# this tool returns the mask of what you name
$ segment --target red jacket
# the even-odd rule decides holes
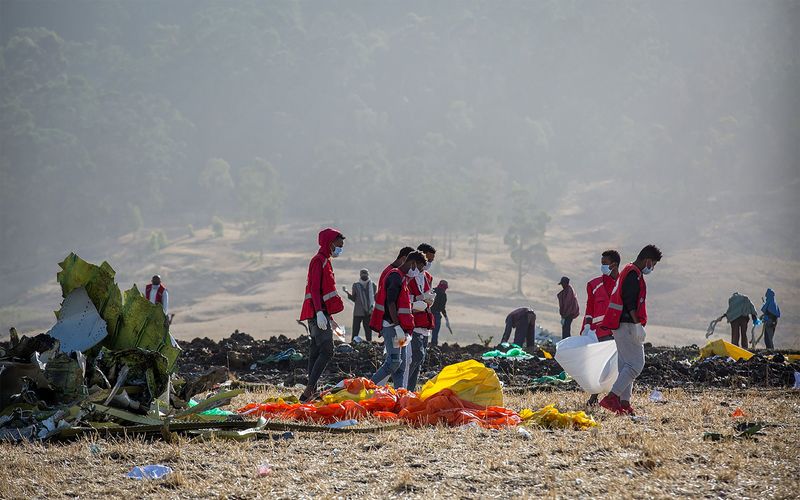
[[[163,284],[159,284],[156,292],[155,301],[156,304],[163,304],[163,294],[166,289]],[[145,296],[149,301],[151,291],[153,286],[152,283],[146,286],[145,292]]]
[[[612,276],[602,275],[593,279],[587,283],[587,300],[584,319],[582,329],[587,325],[597,334],[598,338],[613,334],[610,330],[601,326],[603,320],[612,294],[617,282]]]
[[[408,278],[408,288],[411,296],[410,298],[412,302],[425,299],[423,293],[430,292],[433,278],[426,270],[424,273],[424,290],[420,291],[418,285],[417,280],[412,278]],[[428,306],[425,311],[413,312],[415,327],[429,329],[433,329],[434,325],[434,317],[430,310],[430,306]]]
[[[646,300],[646,285],[644,276],[638,267],[631,263],[626,265],[620,273],[603,320],[601,324],[604,328],[615,330],[619,328],[621,315],[623,310],[622,291],[623,284],[628,274],[634,272],[637,276],[640,286],[636,313],[642,326],[646,326],[647,321]]]
[[[344,304],[336,288],[335,278],[330,258],[330,244],[341,234],[337,229],[328,228],[321,231],[318,238],[320,248],[318,252],[311,260],[309,264],[305,294],[300,316],[300,320],[305,320],[313,318],[317,311],[324,310],[330,315],[340,312],[344,309]]]
[[[397,313],[400,327],[406,332],[411,332],[414,328],[414,317],[411,310],[410,295],[407,285],[407,281],[400,270],[395,267],[386,272],[382,280],[375,298],[375,306],[373,310],[369,326],[374,331],[380,333],[383,327],[386,295],[385,281],[390,274],[396,273],[402,277],[402,288],[398,296],[397,303]]]

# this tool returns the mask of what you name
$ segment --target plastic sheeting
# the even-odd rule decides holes
[[[584,430],[598,425],[596,421],[582,411],[561,412],[552,404],[535,411],[528,409],[522,410],[519,415],[524,424],[535,424],[549,428],[574,428]]]
[[[437,376],[426,383],[420,392],[420,400],[425,400],[445,389],[451,390],[456,396],[463,400],[486,407],[491,406],[503,406],[502,386],[494,370],[486,367],[480,362],[473,360],[467,361],[446,366]]]
[[[747,350],[734,345],[721,339],[707,343],[701,350],[699,358],[701,359],[715,355],[722,356],[726,356],[738,361],[740,359],[749,360],[754,354]]]
[[[568,374],[579,384],[582,389],[591,394],[597,394],[610,391],[618,375],[616,342],[610,341],[598,342],[593,332],[586,335],[569,337],[557,343],[555,359],[564,370]]]

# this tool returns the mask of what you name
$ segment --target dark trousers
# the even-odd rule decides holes
[[[308,369],[309,374],[307,388],[316,389],[319,378],[332,358],[334,350],[333,337],[333,333],[330,322],[330,317],[327,330],[320,330],[317,325],[316,320],[312,319],[308,321],[310,336],[309,362]]]
[[[428,341],[428,337],[420,333],[414,332],[411,341],[412,357],[409,372],[407,389],[411,391],[415,391],[419,375],[426,356]]]
[[[571,325],[574,318],[562,318],[563,319],[562,332],[562,339],[564,339],[571,336]]]
[[[372,341],[372,331],[369,325],[370,320],[370,316],[353,316],[352,336],[355,337],[359,335],[362,324],[365,331],[365,336],[367,341]]]
[[[507,318],[504,332],[500,342],[507,342],[510,338],[511,330],[514,329],[514,338],[513,343],[517,345],[522,346],[527,343],[527,348],[532,348],[535,344],[535,320],[529,323],[523,323],[515,328],[513,327],[511,319]]]
[[[767,349],[774,350],[774,342],[773,344],[775,330],[777,325],[777,319],[771,319],[765,316],[764,321],[764,341]]]
[[[430,343],[431,346],[438,346],[438,337],[442,322],[442,312],[433,312],[434,320],[434,327],[432,331]]]
[[[743,316],[738,318],[730,322],[731,330],[731,343],[746,349],[748,348],[747,329],[749,321],[749,317]],[[739,339],[741,339],[741,344],[739,343]]]

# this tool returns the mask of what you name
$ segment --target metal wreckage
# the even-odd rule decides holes
[[[57,321],[49,331],[32,337],[18,337],[13,329],[9,349],[0,349],[0,441],[11,441],[76,437],[88,433],[105,435],[136,434],[160,434],[169,438],[172,432],[223,429],[238,431],[255,428],[260,424],[214,409],[227,403],[244,390],[222,390],[198,403],[190,398],[196,394],[207,391],[221,379],[214,376],[201,377],[188,384],[174,374],[181,349],[170,334],[162,308],[149,302],[135,286],[122,293],[114,280],[116,273],[106,261],[99,266],[88,263],[73,253],[59,264],[61,270],[57,275],[64,300],[55,314]]]

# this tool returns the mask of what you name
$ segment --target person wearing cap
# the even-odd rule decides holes
[[[501,344],[508,342],[510,338],[511,330],[515,329],[513,343],[520,346],[527,343],[527,347],[532,348],[535,346],[535,327],[536,315],[532,308],[523,307],[514,310],[506,317],[505,324],[505,329],[501,339]]]
[[[431,309],[434,317],[434,327],[431,336],[431,346],[435,346],[438,345],[438,336],[441,326],[442,317],[444,317],[447,328],[450,328],[449,319],[446,312],[447,294],[446,292],[449,286],[447,280],[441,280],[433,290],[436,295]]]
[[[372,331],[369,325],[371,316],[375,303],[375,296],[377,292],[377,285],[371,281],[368,269],[360,269],[360,280],[352,284],[352,291],[348,291],[346,287],[342,287],[350,301],[354,302],[352,334],[353,339],[359,336],[360,330],[363,325],[365,332],[366,341],[372,341]]]
[[[566,338],[571,336],[571,327],[572,321],[580,315],[580,311],[576,293],[571,285],[568,277],[564,276],[559,280],[562,289],[557,295],[559,306],[559,312],[561,317],[562,335],[562,339]]]
[[[340,231],[331,228],[321,230],[318,236],[319,250],[312,258],[309,264],[305,294],[299,321],[307,321],[310,337],[308,376],[308,383],[300,399],[304,402],[311,400],[316,391],[317,383],[322,373],[334,354],[332,316],[344,310],[344,304],[337,291],[331,259],[342,255],[345,238]]]

